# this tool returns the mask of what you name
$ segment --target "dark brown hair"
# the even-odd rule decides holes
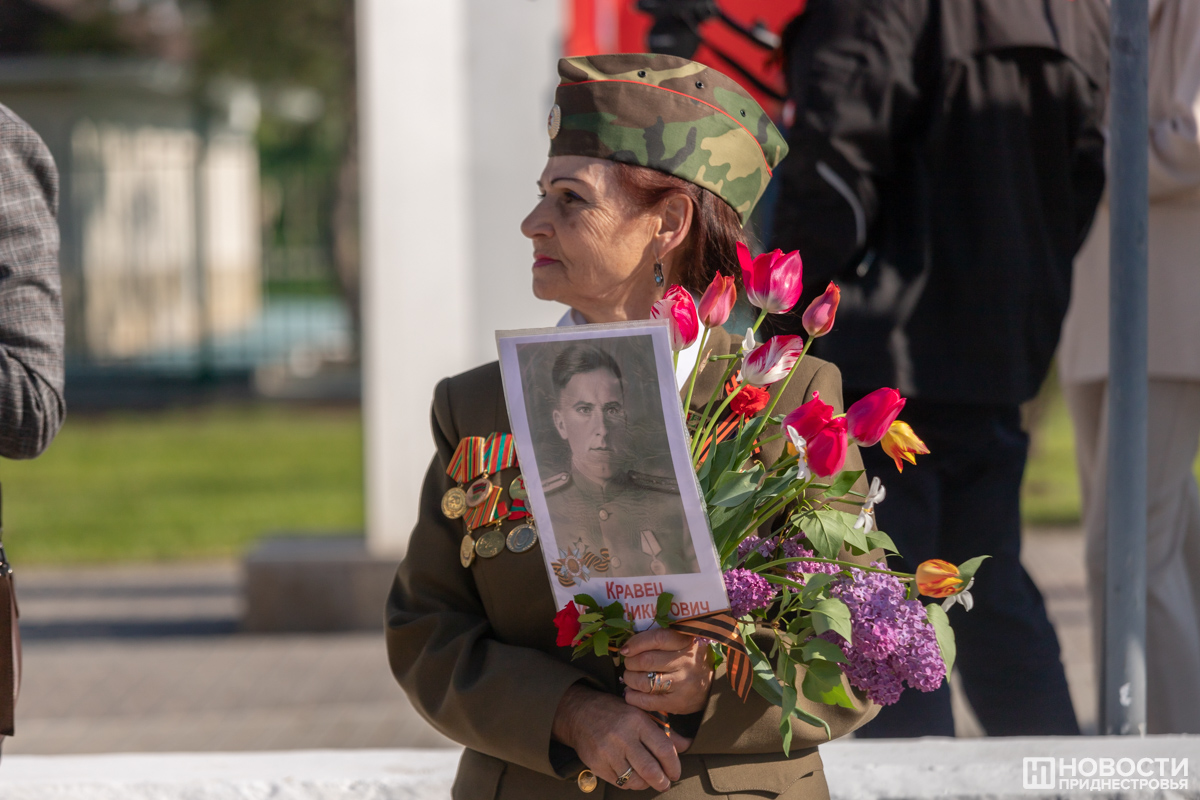
[[[736,246],[738,242],[748,242],[747,236],[736,211],[718,196],[696,184],[654,169],[617,162],[615,175],[618,185],[629,195],[636,207],[649,211],[674,194],[682,194],[692,201],[694,212],[691,228],[685,241],[676,251],[672,281],[695,293],[703,293],[717,273],[733,276],[740,283],[740,270],[737,259]]]

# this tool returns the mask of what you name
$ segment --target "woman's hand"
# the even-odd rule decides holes
[[[681,715],[698,712],[706,706],[713,676],[709,647],[698,642],[696,638],[667,629],[654,629],[634,635],[620,651],[625,657],[626,670],[624,676],[626,702],[642,710]],[[677,743],[677,748],[681,753],[690,742],[683,740]],[[658,680],[657,692],[649,674],[656,673]]]
[[[601,779],[616,785],[617,779],[632,766],[633,772],[621,789],[638,790],[652,787],[659,791],[666,791],[680,776],[680,763],[675,745],[649,715],[627,704],[618,697],[575,684],[569,688],[560,701],[552,728],[552,734],[555,739],[573,748],[586,766]]]

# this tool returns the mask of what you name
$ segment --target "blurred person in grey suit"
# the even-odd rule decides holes
[[[8,108],[0,104],[0,456],[17,459],[33,458],[44,452],[60,428],[65,415],[63,350],[64,336],[60,278],[58,269],[59,233],[57,224],[58,176],[53,159],[39,136]]]

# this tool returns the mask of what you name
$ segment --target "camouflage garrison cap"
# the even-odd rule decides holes
[[[575,155],[603,158],[663,171],[708,189],[734,207],[744,224],[769,182],[773,170],[788,152],[786,142],[762,108],[735,81],[704,65],[674,56],[649,54],[615,54],[560,59],[558,67],[560,81],[549,120],[550,156]]]

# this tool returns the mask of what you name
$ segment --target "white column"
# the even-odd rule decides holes
[[[552,326],[565,310],[561,306],[536,300],[531,293],[532,244],[519,232],[520,223],[536,203],[536,183],[545,163],[548,149],[547,120],[557,82],[556,66],[562,46],[561,0],[471,0],[468,28],[470,75],[468,93],[470,103],[471,137],[472,290],[477,310],[470,353],[479,364],[496,359],[495,330]]]
[[[420,486],[430,456],[429,404],[436,381],[467,366],[470,314],[468,187],[467,45],[463,35],[468,0],[359,0],[358,21],[361,140],[362,221],[363,395],[367,546],[376,556],[401,554],[413,524]]]
[[[552,325],[564,309],[535,300],[530,293],[531,245],[520,235],[519,222],[535,202],[535,185],[548,149],[545,122],[552,96],[562,32],[558,0],[360,0],[358,17],[363,223],[363,385],[367,546],[377,556],[402,554],[416,517],[419,490],[433,449],[428,427],[431,393],[439,379],[495,358],[495,329]]]

